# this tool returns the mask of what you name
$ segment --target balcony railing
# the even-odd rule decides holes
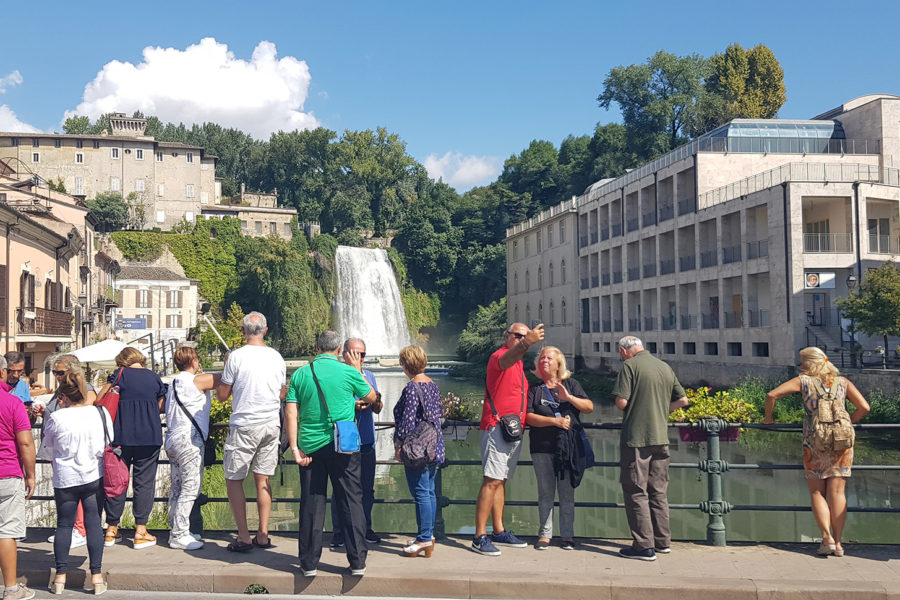
[[[697,328],[697,319],[696,315],[688,314],[682,314],[680,317],[680,330],[692,330]]]
[[[633,217],[627,218],[627,231],[629,232],[637,230],[639,226],[639,220],[637,216]]]
[[[675,330],[677,326],[677,321],[675,315],[671,314],[667,316],[662,316],[660,319],[661,329],[667,331]]]
[[[766,327],[771,326],[770,315],[768,310],[761,309],[759,310],[753,310],[749,311],[749,323],[750,327]]]
[[[675,270],[675,263],[674,259],[668,259],[660,261],[660,275],[663,275],[673,273]]]
[[[588,244],[588,237],[585,235],[579,237],[579,247],[582,248],[587,246]]]
[[[723,257],[722,264],[727,264],[741,261],[741,245],[733,245],[735,246],[725,247],[722,249]]]
[[[598,231],[594,230],[590,232],[590,240],[591,244],[595,244],[598,242],[599,238]]]
[[[612,237],[621,236],[622,234],[622,224],[620,223],[613,223],[611,226]]]
[[[599,283],[599,275],[597,274],[592,274],[591,279],[591,287],[598,287]]]
[[[707,251],[702,251],[700,255],[700,262],[701,268],[716,266],[717,264],[717,252],[714,250],[709,250]]]
[[[875,254],[890,254],[895,255],[900,253],[900,238],[895,236],[879,235],[868,234],[868,252]]]
[[[852,253],[852,234],[848,233],[804,233],[804,253]]]
[[[674,217],[674,204],[668,204],[660,207],[659,212],[659,221],[663,221],[671,219]]]
[[[643,277],[647,278],[656,276],[656,263],[647,264],[643,265]]]
[[[718,313],[701,313],[701,323],[702,329],[719,329],[719,317]]]
[[[613,330],[617,332],[621,332],[624,331],[623,323],[623,319],[615,319],[613,323]]]
[[[640,318],[629,318],[628,322],[629,324],[629,331],[640,331]]]
[[[747,259],[754,259],[768,256],[768,240],[760,240],[753,242],[747,242],[746,245]]]
[[[679,257],[679,267],[680,271],[685,271],[694,270],[696,266],[696,258],[693,254],[688,256],[683,256]]]
[[[603,332],[607,333],[612,331],[612,324],[610,319],[606,319],[602,321]]]
[[[692,197],[684,199],[678,201],[678,214],[683,215],[692,212],[696,210],[696,198]]]
[[[609,239],[610,235],[609,229],[607,226],[606,228],[602,228],[600,231],[600,237],[602,241]]]
[[[743,318],[741,313],[737,312],[725,312],[724,314],[725,328],[739,328],[743,327]]]
[[[581,281],[581,288],[582,290],[589,289],[589,282],[588,278],[582,278]]]
[[[606,286],[610,284],[610,274],[608,273],[603,273],[601,277],[602,285]]]
[[[592,320],[592,332],[600,332],[600,321],[598,320]]]
[[[656,214],[651,212],[652,213],[647,213],[643,214],[642,219],[642,227],[646,227],[657,224],[657,219]]]
[[[640,267],[629,267],[627,271],[628,279],[630,281],[632,281],[640,279]]]
[[[620,271],[614,271],[613,274],[613,283],[621,283],[622,281],[622,272]]]
[[[654,317],[644,317],[644,331],[650,331],[655,330],[656,326]]]
[[[72,317],[71,313],[50,310],[42,308],[17,308],[16,313],[19,334],[31,334],[61,336],[70,336],[72,331]]]

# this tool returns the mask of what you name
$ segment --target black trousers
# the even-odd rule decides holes
[[[365,540],[366,521],[362,503],[362,495],[360,479],[361,465],[361,453],[341,454],[334,451],[333,444],[329,444],[311,454],[312,460],[309,466],[300,468],[301,499],[299,513],[299,556],[301,569],[306,571],[316,569],[321,557],[327,495],[327,483],[330,478],[333,488],[334,504],[331,510],[338,510],[341,516],[347,557],[352,570],[366,567],[367,548]]]
[[[155,496],[155,483],[160,447],[156,446],[121,446],[121,458],[132,470],[133,505],[132,509],[136,525],[146,525],[153,507],[153,500]],[[124,509],[128,490],[118,497],[106,498],[106,520],[109,525],[118,526]]]
[[[91,574],[101,573],[101,566],[104,547],[104,539],[101,518],[103,495],[103,482],[102,478],[95,481],[76,486],[64,488],[55,488],[54,497],[57,510],[57,527],[55,535],[54,550],[57,574],[66,574],[72,534],[79,502],[83,504],[85,526]]]

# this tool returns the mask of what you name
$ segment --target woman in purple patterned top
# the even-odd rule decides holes
[[[395,431],[394,440],[398,460],[403,442],[419,423],[426,420],[436,424],[438,437],[435,462],[417,469],[405,467],[407,482],[415,502],[418,533],[415,540],[410,541],[402,550],[403,556],[412,557],[424,553],[425,557],[430,557],[434,547],[433,532],[437,506],[435,491],[435,476],[437,465],[445,460],[444,443],[440,428],[442,412],[440,391],[436,383],[424,374],[427,363],[427,356],[421,347],[413,345],[402,349],[399,354],[400,364],[410,381],[405,387],[394,409]]]

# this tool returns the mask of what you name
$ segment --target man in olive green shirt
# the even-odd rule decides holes
[[[670,412],[687,405],[685,392],[671,368],[645,350],[640,339],[633,336],[625,336],[618,343],[619,354],[624,361],[613,390],[617,408],[624,411],[620,448],[620,480],[623,490],[625,509],[633,539],[633,547],[620,549],[620,555],[627,558],[649,561],[656,560],[656,553],[669,553],[671,539],[667,490],[669,477],[668,416]]]
[[[342,454],[334,449],[334,422],[355,420],[356,397],[364,404],[374,403],[379,397],[359,371],[363,359],[357,351],[348,353],[347,364],[337,361],[341,348],[341,335],[333,330],[327,330],[317,337],[318,354],[311,364],[293,372],[286,398],[285,421],[294,459],[300,467],[301,498],[300,509],[299,554],[301,569],[305,577],[315,577],[321,554],[328,478],[332,482],[335,504],[331,509],[341,511],[346,550],[352,576],[364,576],[367,551],[365,538],[366,522],[362,502],[360,453]]]

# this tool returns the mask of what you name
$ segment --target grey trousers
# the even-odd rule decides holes
[[[192,430],[190,434],[178,433],[166,440],[166,452],[170,462],[171,485],[169,497],[168,520],[171,530],[171,537],[175,538],[190,534],[190,515],[201,488],[203,473],[203,440],[196,431]]]
[[[555,455],[548,453],[536,453],[531,455],[537,481],[539,521],[540,525],[539,537],[550,539],[553,533],[553,508],[555,497],[559,495],[559,524],[561,537],[567,539],[574,539],[574,520],[575,514],[574,499],[575,491],[570,482],[568,474],[561,480],[554,471],[553,461]]]
[[[667,493],[670,457],[668,445],[651,446],[639,448],[628,447],[623,444],[620,448],[620,481],[623,490],[625,511],[633,539],[633,549],[640,550],[669,547],[671,539]]]

